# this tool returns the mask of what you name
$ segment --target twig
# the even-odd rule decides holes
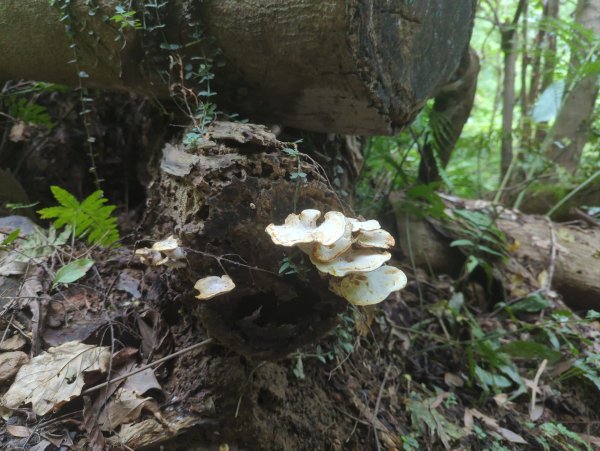
[[[541,364],[534,378],[532,386],[532,394],[530,406],[530,419],[534,421],[534,410],[536,403],[536,399],[538,386],[540,378],[546,367],[548,360],[544,359]]]
[[[151,368],[183,354],[190,352],[201,347],[205,346],[214,342],[214,338],[209,338],[205,340],[173,353],[151,363],[142,366],[133,371],[87,389],[82,391],[81,395],[87,395],[113,383],[123,380],[133,375]]]
[[[382,397],[384,388],[386,384],[390,368],[389,364],[385,372],[384,377],[379,390],[375,406],[373,411],[371,424],[372,423],[374,435],[375,436],[376,446],[379,451],[381,448],[377,431],[377,429],[374,424],[379,410],[380,404]]]

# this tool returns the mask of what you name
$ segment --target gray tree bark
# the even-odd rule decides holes
[[[85,1],[56,2],[67,6],[59,10],[46,0],[4,0],[0,5],[0,50],[3,60],[0,66],[0,80],[25,78],[77,86],[81,81],[90,86],[127,90],[166,97],[169,91],[157,73],[161,69],[145,50],[149,41],[156,40],[156,49],[162,44],[186,44],[193,40],[193,24],[201,21],[206,35],[216,38],[215,45],[222,49],[226,64],[217,76],[220,101],[244,116],[310,130],[355,134],[390,134],[408,124],[424,104],[454,73],[469,42],[476,2],[472,0],[433,0],[414,2],[374,0],[210,0],[202,2],[172,1],[160,19],[164,26],[159,33],[127,28],[121,32],[117,24],[110,20],[117,2],[110,0],[99,0],[92,16]],[[185,59],[213,50],[205,47],[185,48]],[[141,15],[145,7],[141,1],[134,1],[131,8]],[[65,23],[70,23],[75,49],[64,28]],[[78,64],[67,64],[75,58]],[[82,71],[89,77],[80,78]]]
[[[547,138],[547,156],[573,174],[577,171],[583,148],[587,142],[591,119],[595,106],[598,93],[598,74],[596,73],[583,78],[575,83],[571,90],[567,93],[551,134]],[[596,36],[600,36],[600,0],[579,0],[576,13],[576,22],[592,31]],[[573,55],[572,64],[575,68],[580,65],[589,49],[585,47]]]

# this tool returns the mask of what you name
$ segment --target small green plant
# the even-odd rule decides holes
[[[493,264],[495,260],[508,258],[508,243],[505,235],[497,226],[495,213],[489,214],[482,211],[475,211],[464,209],[453,209],[451,215],[451,221],[448,227],[461,238],[454,241],[449,245],[457,247],[468,256],[464,269],[464,277],[468,276],[478,267],[482,268],[486,274],[489,290],[493,277]]]
[[[8,96],[3,102],[9,115],[16,119],[30,124],[37,125],[52,129],[54,125],[45,107],[42,106],[24,97]]]
[[[51,191],[60,205],[42,209],[38,211],[42,219],[55,219],[53,226],[57,229],[67,226],[71,229],[73,238],[84,237],[90,245],[99,245],[107,247],[113,246],[120,239],[115,217],[111,215],[116,207],[112,205],[106,205],[107,199],[103,197],[103,192],[98,190],[80,202],[69,192],[57,186],[52,186]]]
[[[283,152],[292,157],[296,158],[297,167],[296,170],[290,173],[290,180],[298,180],[306,181],[307,177],[307,174],[301,170],[301,159],[302,153],[298,150],[297,145],[300,142],[294,142],[292,147],[287,147],[282,150]]]
[[[302,255],[301,253],[299,261],[295,261],[292,257],[287,256],[283,258],[278,273],[281,275],[289,275],[296,274],[302,280],[306,280],[308,272],[311,270],[311,267],[305,262],[303,253]]]
[[[140,20],[135,17],[137,11],[127,10],[123,5],[117,5],[115,9],[115,14],[109,18],[110,20],[119,26],[120,30],[123,30],[127,28],[138,29],[142,29],[143,27]]]

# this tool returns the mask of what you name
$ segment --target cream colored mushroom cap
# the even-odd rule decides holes
[[[350,222],[346,221],[345,229],[344,233],[334,244],[327,246],[320,244],[315,244],[313,248],[308,253],[316,260],[323,263],[330,262],[344,253],[351,248],[353,242],[352,231],[352,226]]]
[[[376,248],[389,249],[395,245],[395,241],[392,235],[388,232],[382,229],[365,231],[367,230],[360,231],[356,240],[356,246],[364,248]]]
[[[319,271],[338,277],[342,277],[350,273],[372,271],[378,268],[392,257],[389,252],[381,252],[371,249],[362,249],[356,250],[352,249],[329,262],[320,262],[311,256],[311,262],[316,266]]]
[[[383,265],[377,269],[369,272],[357,273],[350,274],[342,279],[334,279],[330,280],[330,289],[353,304],[359,306],[371,305],[379,303],[386,299],[392,292],[400,290],[406,286],[407,282],[406,275],[399,269],[391,266]]]
[[[194,286],[194,288],[200,292],[195,298],[202,300],[207,300],[219,295],[226,293],[234,289],[235,285],[231,278],[227,274],[220,277],[216,276],[209,276],[198,280]]]
[[[152,247],[152,250],[164,252],[165,251],[173,251],[179,247],[180,243],[178,239],[172,235],[167,238],[163,240],[155,242]]]
[[[346,221],[342,213],[333,211],[326,213],[322,224],[317,227],[316,223],[321,214],[318,210],[307,209],[298,214],[289,214],[283,225],[279,225],[271,224],[266,227],[266,231],[270,236],[272,240],[275,244],[288,247],[300,244],[304,244],[316,242],[325,245],[331,245],[341,238],[344,233]]]
[[[380,223],[376,220],[361,221],[357,219],[353,218],[347,218],[352,224],[352,232],[365,231],[371,231],[380,229],[381,227]]]

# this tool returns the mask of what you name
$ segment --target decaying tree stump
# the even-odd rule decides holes
[[[509,245],[510,257],[503,263],[498,274],[509,297],[516,298],[527,294],[523,287],[531,289],[551,288],[559,292],[570,307],[579,310],[600,308],[600,229],[554,223],[544,216],[528,215],[512,210],[497,207],[496,225],[506,235]],[[413,258],[418,266],[456,275],[466,257],[456,249],[449,246],[450,242],[460,237],[442,224],[429,220],[408,219],[402,206],[405,201],[403,194],[397,192],[389,196],[396,213],[398,235],[402,249],[408,256],[411,245]],[[491,212],[491,203],[479,201],[469,201],[446,197],[449,208],[463,208]]]
[[[151,185],[149,196],[156,217],[152,230],[160,230],[164,236],[177,234],[188,251],[189,269],[187,279],[191,288],[196,280],[204,276],[228,273],[237,286],[231,293],[204,302],[193,298],[193,290],[189,290],[190,302],[199,303],[199,317],[210,335],[237,352],[263,359],[283,357],[303,345],[316,340],[331,329],[336,322],[337,315],[345,306],[345,301],[331,293],[307,259],[306,268],[310,270],[305,281],[297,275],[280,276],[278,272],[284,255],[301,257],[294,249],[275,246],[264,229],[270,223],[282,223],[288,214],[307,208],[344,211],[337,197],[316,167],[309,163],[301,163],[300,168],[307,176],[293,179],[291,174],[298,170],[298,160],[282,152],[284,145],[262,126],[217,122],[210,128],[207,140],[194,150],[186,150],[181,146],[167,145],[152,171],[157,177]]]

